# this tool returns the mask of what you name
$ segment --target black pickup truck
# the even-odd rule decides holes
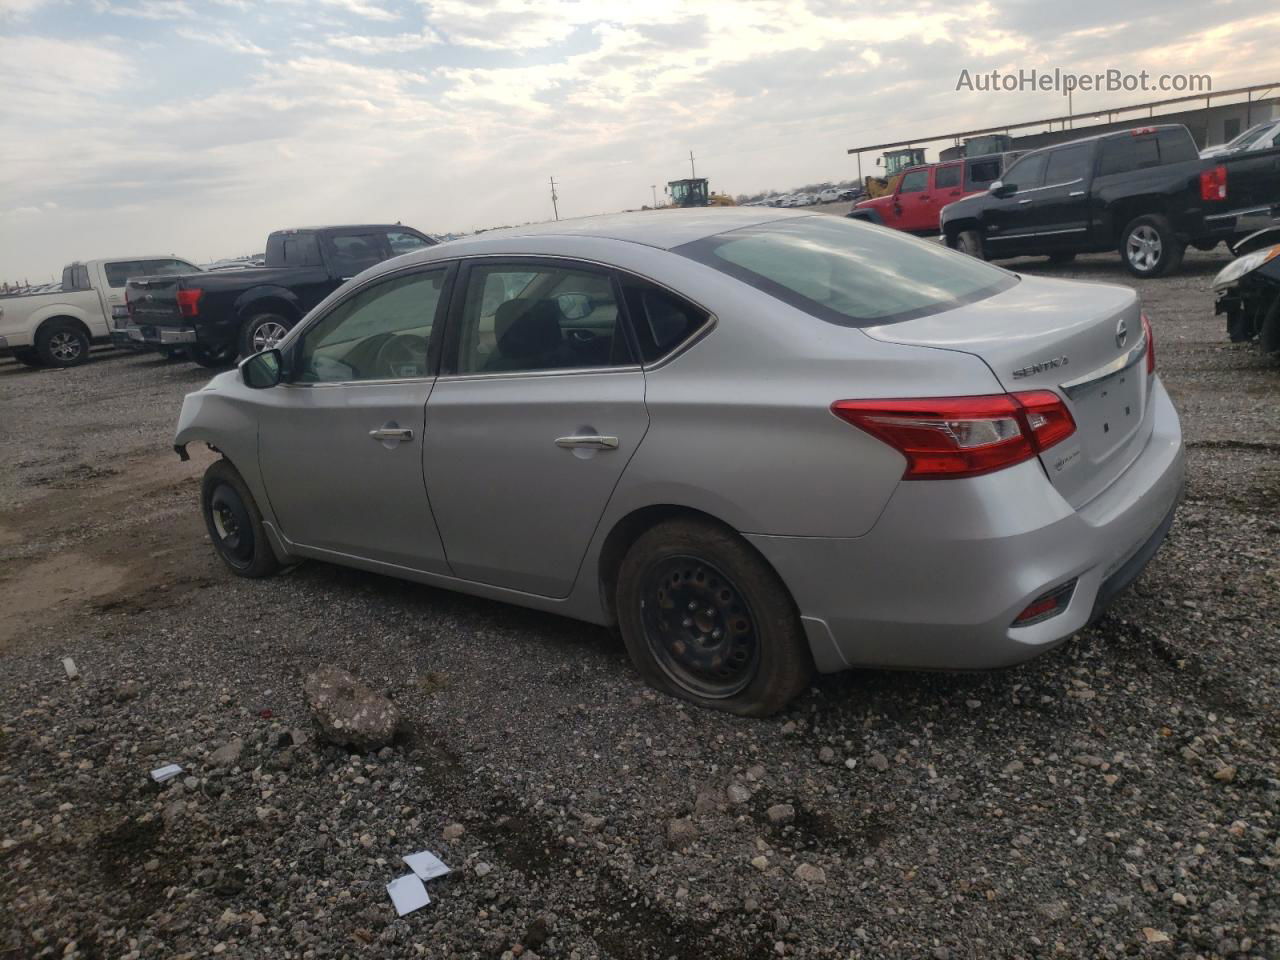
[[[1023,155],[986,191],[944,206],[940,219],[943,239],[951,247],[989,260],[1038,254],[1065,261],[1079,253],[1118,250],[1129,272],[1141,277],[1159,276],[1178,270],[1188,244],[1205,251],[1280,221],[1280,148],[1201,160],[1190,132],[1182,125],[1153,125],[1054,145]]]
[[[214,368],[228,365],[236,359],[274,346],[307,312],[348,279],[379,262],[437,242],[419,231],[396,224],[337,226],[282,230],[271,233],[266,241],[265,267],[191,274],[132,278],[125,287],[130,320],[129,335],[136,341],[164,351],[183,349],[200,365]]]

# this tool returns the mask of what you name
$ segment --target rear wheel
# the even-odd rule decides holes
[[[289,319],[276,313],[261,313],[251,317],[242,324],[240,335],[240,356],[246,357],[275,347],[293,325]]]
[[[76,366],[87,361],[90,347],[90,339],[82,326],[74,320],[64,319],[50,321],[40,327],[35,338],[35,351],[41,363],[49,367],[62,368]]]
[[[954,248],[979,260],[986,260],[984,243],[980,233],[975,230],[964,230],[957,235]]]
[[[1174,271],[1180,266],[1185,252],[1186,244],[1178,241],[1167,218],[1161,215],[1143,215],[1132,220],[1124,229],[1119,249],[1127,269],[1135,276],[1144,277],[1162,276]]]
[[[770,566],[739,536],[715,524],[696,520],[665,521],[640,536],[625,555],[618,576],[617,603],[621,632],[637,671],[654,687],[702,706],[748,716],[765,716],[777,712],[803,690],[813,672],[812,655],[789,593]]]
[[[227,460],[218,460],[206,470],[202,483],[202,509],[209,535],[220,557],[232,572],[240,576],[254,578],[272,575],[281,568],[267,539],[259,510],[243,479]]]

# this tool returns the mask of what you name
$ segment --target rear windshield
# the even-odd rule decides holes
[[[829,322],[845,326],[877,325],[930,315],[994,295],[1016,284],[1017,276],[978,260],[949,250],[939,244],[859,221],[824,214],[746,227],[677,247],[675,251],[734,277],[782,301]]]

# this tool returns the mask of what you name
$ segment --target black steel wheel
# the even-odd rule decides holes
[[[653,563],[643,576],[642,616],[649,652],[674,683],[702,697],[717,699],[739,694],[750,682],[758,667],[759,649],[753,614],[746,598],[728,576],[706,561],[694,556],[671,556]]]
[[[639,536],[625,554],[619,568],[615,595],[620,629],[630,655],[641,675],[656,688],[702,706],[749,716],[765,716],[779,711],[805,688],[813,671],[812,657],[793,600],[777,574],[752,546],[730,529],[707,519],[689,517],[665,520]]]
[[[235,574],[246,577],[261,577],[276,572],[280,566],[267,540],[258,508],[239,473],[224,459],[211,465],[205,473],[202,484],[202,509],[209,535],[221,559]]]

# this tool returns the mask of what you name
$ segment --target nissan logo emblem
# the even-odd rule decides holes
[[[1123,318],[1118,321],[1115,334],[1116,342],[1118,347],[1124,347],[1127,341],[1128,335],[1127,325]]]

